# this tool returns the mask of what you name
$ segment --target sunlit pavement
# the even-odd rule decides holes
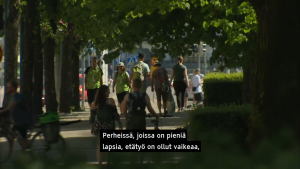
[[[79,123],[73,124],[66,126],[61,126],[61,135],[65,140],[67,144],[68,150],[75,153],[77,151],[82,153],[86,155],[87,161],[91,164],[97,164],[96,153],[96,138],[91,134],[89,122],[88,123],[89,115],[89,110],[88,105],[89,104],[85,103],[86,110],[83,112],[74,112],[70,114],[61,114],[62,121],[79,120],[77,119],[83,120]],[[175,113],[173,117],[159,118],[159,128],[162,130],[173,130],[185,124],[185,120],[189,114],[186,112],[184,113]],[[152,105],[155,111],[158,112],[156,101],[156,97],[153,98],[153,94],[148,86],[147,93],[150,97]],[[153,130],[155,126],[149,122],[155,118],[146,118],[147,126],[147,130]],[[14,151],[12,157],[12,158],[17,157],[20,152],[20,148],[18,145],[14,147]],[[116,93],[111,93],[111,97],[116,100]],[[145,161],[151,161],[150,157],[145,157]],[[0,148],[4,145],[0,138]],[[121,118],[122,123],[125,124],[124,118]],[[57,153],[54,147],[53,155]],[[37,139],[37,143],[41,142],[41,140]],[[115,126],[118,128],[118,125]],[[102,163],[105,164],[106,162]],[[176,157],[179,158],[181,157]],[[164,161],[167,162],[169,161]],[[173,162],[175,161],[170,161]]]

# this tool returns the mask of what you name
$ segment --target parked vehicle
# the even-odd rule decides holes
[[[83,81],[82,74],[79,74],[79,85],[80,97],[79,95],[80,99],[81,102],[82,99],[82,89],[83,91],[82,87]],[[85,90],[85,102],[87,102],[87,90]]]

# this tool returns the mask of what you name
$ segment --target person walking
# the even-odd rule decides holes
[[[97,93],[98,88],[102,85],[103,85],[103,74],[102,69],[96,64],[98,64],[98,60],[97,57],[93,57],[92,61],[92,65],[91,67],[87,67],[84,73],[85,73],[85,87],[87,91],[87,95],[88,99],[89,107],[91,107],[91,103],[94,101],[96,93]]]
[[[160,116],[162,115],[161,108],[161,98],[163,101],[164,115],[168,114],[167,109],[167,101],[169,94],[170,88],[169,84],[168,73],[166,69],[162,67],[161,66],[161,62],[160,64],[157,60],[154,65],[157,68],[153,71],[151,79],[151,91],[154,92],[154,82],[155,84],[155,90],[157,98],[157,104],[159,111]]]
[[[147,93],[141,92],[142,82],[140,79],[134,79],[132,85],[132,91],[126,95],[122,104],[125,115],[126,121],[126,130],[146,130],[146,110],[145,112],[146,106],[151,115],[157,119],[158,119],[158,117],[153,108],[150,101],[150,98]],[[144,156],[143,152],[142,154],[139,153],[138,155],[140,163],[142,163]],[[132,160],[136,159],[137,154],[135,153],[134,152]],[[157,123],[156,125],[156,129],[158,129]]]
[[[103,86],[100,86],[99,91],[98,91],[94,101],[91,106],[92,112],[90,116],[91,132],[91,133],[97,137],[97,159],[100,165],[101,163],[102,165],[102,156],[100,150],[100,130],[115,130],[115,121],[118,121],[119,126],[121,131],[122,129],[122,123],[121,123],[119,114],[118,114],[115,102],[113,98],[109,98],[110,92],[109,87],[105,85],[101,85]],[[101,117],[110,117],[109,119],[105,119]]]
[[[141,91],[142,93],[146,93],[147,86],[146,85],[146,78],[148,78],[150,73],[150,70],[148,64],[144,63],[145,55],[143,53],[139,53],[138,58],[139,61],[133,64],[130,69],[130,84],[132,84],[133,79],[140,79],[142,83],[141,86]]]
[[[192,79],[192,89],[194,96],[194,103],[195,105],[199,104],[202,100],[202,86],[200,76],[200,71],[199,69],[195,69],[194,71],[194,75]]]
[[[117,71],[114,77],[113,84],[113,94],[115,91],[115,86],[116,88],[116,93],[120,109],[121,115],[123,115],[123,112],[121,104],[126,94],[129,92],[130,88],[129,75],[126,71],[126,69],[123,62],[119,62],[119,64],[117,66]]]
[[[187,69],[186,66],[183,65],[183,57],[178,57],[177,60],[177,64],[173,66],[172,73],[170,79],[170,81],[171,83],[174,77],[174,81],[173,83],[177,101],[178,108],[178,112],[179,112],[183,111],[184,107],[185,95],[186,89],[189,85],[189,81],[187,73]],[[185,80],[187,81],[184,81]]]

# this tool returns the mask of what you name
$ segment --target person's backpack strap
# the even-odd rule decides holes
[[[129,93],[129,99],[132,100],[135,98],[132,93]]]
[[[129,83],[128,84],[129,79],[129,75],[126,71],[125,73],[126,79],[126,83],[129,87],[130,89],[131,87]]]
[[[90,66],[86,68],[85,74],[88,74],[90,70]]]
[[[146,93],[142,93],[142,97],[141,95],[142,99],[146,100],[145,96],[146,98]]]
[[[102,68],[98,68],[100,69],[101,77],[103,76],[103,72]]]

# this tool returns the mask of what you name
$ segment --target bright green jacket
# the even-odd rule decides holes
[[[100,87],[101,86],[100,81],[101,77],[102,79],[103,74],[102,70],[97,65],[96,69],[94,69],[91,67],[87,67],[85,71],[85,73],[87,76],[87,89],[95,89]]]

